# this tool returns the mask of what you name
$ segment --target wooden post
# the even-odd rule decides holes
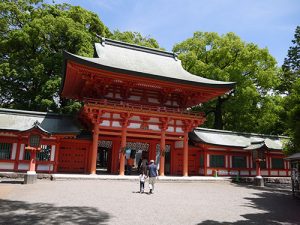
[[[128,114],[121,115],[122,119],[123,117],[122,126],[121,141],[120,162],[119,175],[125,175],[125,153],[127,133],[127,129],[129,116]]]
[[[261,176],[261,170],[260,165],[260,161],[258,158],[256,161],[256,176]]]
[[[96,174],[96,167],[97,159],[98,143],[99,130],[98,123],[96,122],[94,123],[93,134],[93,140],[92,149],[90,169],[90,174]]]
[[[36,170],[36,152],[35,150],[31,150],[30,153],[30,158],[29,171],[31,172],[35,172]]]
[[[161,134],[160,151],[160,157],[159,174],[160,176],[164,176],[164,172],[165,160],[165,150],[166,152],[165,137],[166,129],[162,128]]]
[[[183,146],[183,176],[188,176],[188,131],[185,131],[184,135]]]

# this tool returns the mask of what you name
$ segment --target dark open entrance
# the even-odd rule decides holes
[[[99,141],[98,146],[97,158],[97,162],[96,166],[97,174],[106,173],[110,173],[111,167],[112,148],[112,141],[106,140],[102,140],[104,141]]]

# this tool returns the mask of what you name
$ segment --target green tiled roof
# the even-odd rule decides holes
[[[0,130],[13,131],[25,131],[31,129],[37,121],[39,123],[39,127],[45,131],[51,134],[76,134],[80,133],[80,130],[71,117],[58,114],[32,111],[28,111],[16,110],[0,108]]]
[[[283,143],[282,143],[284,139],[287,139],[287,137],[270,135],[257,134],[249,133],[235,132],[220,130],[209,129],[203,128],[198,128],[189,134],[192,141],[206,143],[214,145],[225,146],[238,147],[242,148],[246,150],[252,150],[257,149],[265,145],[268,149],[277,150],[282,150]]]
[[[198,76],[192,74],[183,69],[181,62],[174,53],[167,52],[155,49],[138,46],[108,39],[102,39],[102,43],[95,43],[95,58],[84,57],[65,52],[65,60],[69,59],[80,62],[82,64],[97,68],[118,72],[122,72],[126,74],[132,74],[136,76],[147,77],[154,79],[163,80],[179,83],[184,83],[194,85],[200,85],[209,86],[217,88],[233,88],[235,84],[234,82],[226,82],[208,79]]]

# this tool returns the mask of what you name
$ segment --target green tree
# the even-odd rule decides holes
[[[142,46],[152,48],[160,48],[158,43],[155,39],[148,36],[145,37],[143,36],[138,32],[127,31],[123,32],[122,32],[118,30],[114,31],[110,37],[112,39],[128,43]]]
[[[192,37],[174,46],[173,51],[179,53],[179,57],[182,61],[182,64],[185,69],[193,74],[212,79],[226,81],[232,81],[236,82],[235,90],[225,95],[196,108],[196,111],[200,109],[205,111],[208,119],[205,126],[217,129],[227,129],[237,131],[259,132],[266,122],[261,118],[268,118],[268,129],[262,130],[267,133],[271,132],[276,133],[280,132],[275,126],[280,122],[278,117],[273,115],[274,110],[270,108],[266,109],[265,106],[277,108],[275,111],[281,111],[281,108],[276,106],[276,102],[281,101],[281,99],[270,94],[279,83],[278,72],[275,59],[269,53],[267,49],[261,49],[256,45],[252,43],[244,43],[235,33],[230,33],[220,36],[216,33],[210,32],[196,32]]]
[[[289,48],[287,56],[284,61],[282,68],[283,73],[281,78],[282,80],[282,85],[280,86],[280,90],[287,95],[285,99],[285,106],[287,125],[288,129],[287,132],[291,139],[287,146],[286,151],[287,154],[291,154],[295,152],[300,152],[300,26],[297,26],[295,32],[294,38],[292,41],[293,45]]]
[[[286,103],[285,107],[287,111],[288,119],[287,124],[288,122],[288,135],[290,136],[290,140],[287,145],[286,152],[288,155],[296,152],[300,152],[300,79],[299,77],[291,87],[291,89],[290,93],[286,98]]]
[[[284,64],[282,66],[281,81],[281,85],[279,86],[279,90],[284,93],[287,94],[289,93],[292,87],[292,86],[299,77],[300,79],[300,30],[300,26],[297,26],[295,32],[294,38],[292,41],[293,45],[289,48],[287,56],[284,60]]]
[[[78,103],[75,104],[71,101],[60,101],[58,94],[61,81],[62,65],[63,59],[62,54],[64,50],[77,54],[85,56],[93,56],[93,43],[98,40],[96,34],[104,36],[111,34],[107,28],[106,28],[97,15],[80,7],[66,4],[51,5],[45,4],[40,0],[5,0],[0,3],[0,77],[0,88],[1,93],[0,102],[0,106],[5,107],[23,109],[48,111],[46,110],[58,111],[59,106],[63,110],[72,110],[78,108]]]

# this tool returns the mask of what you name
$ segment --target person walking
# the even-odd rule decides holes
[[[144,193],[144,187],[145,181],[147,177],[143,170],[142,169],[140,176],[139,174],[140,186],[140,193]]]
[[[150,189],[149,193],[152,194],[154,193],[154,186],[156,179],[157,175],[158,177],[157,165],[154,164],[154,160],[150,160],[150,165],[149,163],[148,169],[149,185],[149,191]]]

